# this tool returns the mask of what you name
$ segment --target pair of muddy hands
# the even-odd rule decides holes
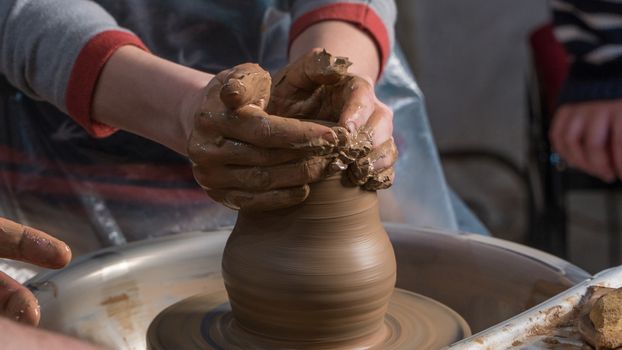
[[[188,154],[192,161],[195,178],[213,199],[233,209],[267,210],[292,206],[305,200],[309,193],[309,184],[341,171],[345,171],[350,182],[369,190],[388,188],[394,179],[393,166],[397,157],[397,150],[392,136],[392,111],[376,98],[372,83],[360,77],[348,74],[347,69],[351,64],[347,58],[333,56],[322,50],[315,50],[278,72],[273,82],[269,74],[256,64],[243,64],[220,73],[207,85],[202,102],[195,115],[193,131],[189,141]]]

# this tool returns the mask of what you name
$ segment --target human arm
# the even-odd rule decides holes
[[[148,53],[145,44],[133,33],[119,26],[114,18],[95,2],[84,0],[7,0],[0,3],[0,72],[16,87],[31,97],[49,102],[68,114],[94,137],[106,137],[121,128],[158,141],[181,153],[185,153],[186,141],[180,121],[179,110],[189,97],[190,91],[200,91],[210,80],[212,75],[187,68],[158,58]]]
[[[294,73],[303,71],[296,62],[314,50],[324,49],[334,56],[347,57],[352,64],[347,74],[332,91],[320,98],[325,108],[328,101],[333,101],[328,113],[320,112],[319,118],[332,120],[347,128],[355,135],[369,134],[374,149],[367,157],[363,157],[350,167],[350,172],[355,182],[371,189],[377,189],[390,185],[394,176],[392,167],[397,156],[397,150],[392,138],[392,111],[375,96],[374,86],[389,56],[393,40],[393,28],[396,11],[394,1],[356,1],[352,2],[332,1],[321,1],[314,3],[302,1],[293,1],[292,9],[294,20],[290,34],[290,67],[294,74],[280,73],[292,79],[292,83],[285,82],[275,86],[273,97],[276,113],[301,117],[297,111],[287,107],[292,102],[287,100],[293,91],[299,90],[294,81],[301,79]],[[316,114],[303,117],[310,118],[318,118]]]
[[[14,0],[12,5],[2,8],[4,16],[0,17],[6,35],[16,35],[18,40],[5,42],[1,54],[10,64],[0,67],[0,72],[8,77],[13,84],[33,97],[51,102],[70,115],[95,137],[106,137],[121,128],[161,143],[182,154],[187,155],[188,140],[195,126],[195,115],[199,113],[222,112],[217,90],[207,86],[214,81],[213,75],[191,69],[159,58],[148,52],[144,44],[134,35],[117,26],[113,19],[93,2],[84,0],[70,0],[68,11],[53,11],[66,4],[65,0]],[[224,144],[202,142],[200,147],[195,147],[195,173],[202,186],[212,191],[240,190],[281,196],[280,188],[296,188],[296,203],[307,197],[299,194],[306,183],[318,180],[317,173],[299,173],[282,176],[278,183],[271,180],[274,175],[266,167],[277,161],[300,160],[296,163],[303,169],[307,168],[306,158],[307,152],[303,147],[284,146],[287,150],[281,152],[267,149],[276,147],[270,136],[254,133],[264,129],[277,130],[281,124],[291,122],[275,116],[268,118],[247,118],[245,124],[228,125],[239,120],[237,111],[231,111],[230,118],[211,119],[208,126],[224,140]],[[301,123],[301,128],[284,131],[290,139],[312,140],[335,137],[330,128],[321,125]],[[33,84],[28,82],[42,80],[39,76],[52,74],[54,70],[48,70],[44,58],[52,61],[66,72],[52,84]],[[32,19],[45,17],[48,12],[54,15],[53,27],[46,24],[41,28]],[[71,37],[70,46],[54,45],[65,32],[74,33],[79,40]],[[105,19],[106,25],[90,31],[84,30]],[[25,23],[33,24],[25,32],[18,29]],[[250,173],[257,174],[245,182],[243,177]],[[206,106],[203,102],[206,98],[211,101]],[[17,45],[23,41],[32,45]],[[234,207],[241,207],[233,203],[227,203]],[[118,32],[124,33],[120,38]]]
[[[622,53],[615,48],[622,45],[622,37],[618,33],[622,27],[622,23],[619,19],[622,12],[622,5],[607,1],[559,0],[553,2],[555,26],[555,33],[559,41],[563,43],[571,59],[570,71],[560,94],[560,106],[554,116],[550,131],[550,137],[553,147],[570,165],[609,182],[622,177]]]

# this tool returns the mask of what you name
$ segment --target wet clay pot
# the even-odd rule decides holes
[[[341,176],[335,176],[312,185],[309,197],[303,204],[290,208],[266,212],[240,212],[234,229],[226,245],[222,263],[223,275],[236,326],[243,331],[265,339],[271,339],[287,348],[289,343],[296,348],[342,346],[362,349],[371,347],[383,338],[385,313],[394,288],[396,273],[396,264],[393,249],[380,220],[376,193],[342,185]]]

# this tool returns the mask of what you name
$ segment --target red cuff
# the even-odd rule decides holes
[[[65,102],[69,115],[79,124],[86,129],[89,134],[95,137],[100,138],[107,137],[117,131],[116,128],[91,120],[91,110],[95,89],[100,73],[108,60],[116,50],[122,46],[131,45],[138,47],[148,52],[148,50],[141,40],[133,34],[121,31],[113,30],[109,30],[98,34],[91,38],[81,50],[72,69],[65,95]]]
[[[388,32],[386,27],[382,20],[370,6],[364,4],[344,3],[338,3],[321,7],[303,15],[294,22],[290,29],[288,50],[295,39],[310,26],[322,21],[333,20],[338,20],[348,22],[357,26],[368,33],[376,43],[380,57],[381,66],[379,75],[380,75],[390,55],[390,41]]]

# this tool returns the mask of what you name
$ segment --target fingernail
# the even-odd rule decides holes
[[[353,122],[348,122],[346,125],[350,133],[354,135],[355,134],[357,133],[357,129],[355,123]]]
[[[326,141],[333,145],[337,144],[337,137],[334,131],[330,131],[322,135],[322,138]]]
[[[307,198],[308,194],[309,196],[310,189],[308,185],[303,185],[303,186],[296,188],[295,187],[292,191],[292,195],[295,197],[300,199],[301,201]]]
[[[226,194],[224,201],[222,203],[229,208],[235,210],[239,210],[245,207],[247,203],[251,202],[253,200],[253,196],[250,194],[245,192],[231,191]]]

